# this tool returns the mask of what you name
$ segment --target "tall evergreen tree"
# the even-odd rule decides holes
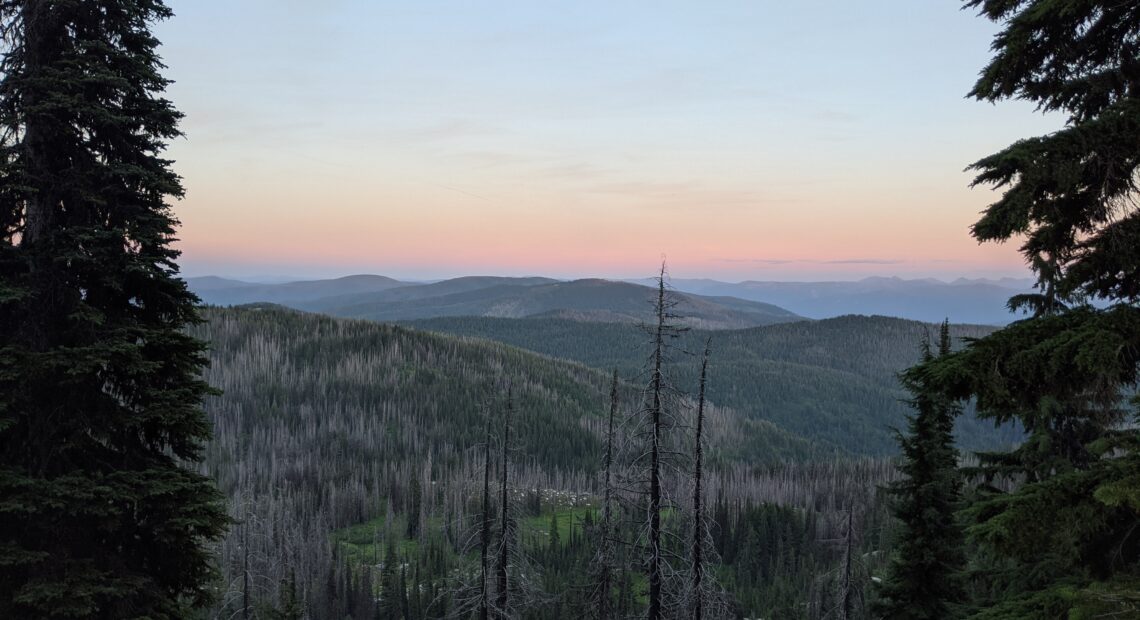
[[[480,620],[488,620],[490,605],[490,566],[492,513],[490,491],[490,479],[492,463],[491,458],[491,441],[490,410],[485,413],[484,463],[480,527],[480,582],[478,606],[478,616]]]
[[[395,620],[402,618],[402,609],[403,595],[400,590],[401,586],[401,563],[397,556],[394,539],[390,536],[386,542],[386,550],[380,577],[380,598],[378,609],[380,617]]]
[[[512,556],[516,532],[510,499],[511,495],[509,482],[512,418],[514,405],[512,386],[508,385],[506,405],[504,412],[501,449],[500,504],[499,512],[500,520],[499,532],[500,536],[496,568],[496,598],[495,603],[496,617],[504,619],[512,616],[510,592],[512,586],[511,571],[513,567]]]
[[[1126,394],[1136,384],[1140,347],[1140,211],[1137,207],[1137,170],[1140,160],[1140,2],[1109,0],[970,0],[964,4],[1002,26],[993,43],[994,56],[969,94],[980,100],[1022,99],[1067,116],[1066,127],[1049,135],[1021,140],[973,165],[976,185],[991,185],[1005,190],[971,229],[980,242],[1024,238],[1021,250],[1038,278],[1038,294],[1014,297],[1010,306],[1030,311],[1033,316],[970,344],[965,350],[926,362],[912,372],[929,387],[959,399],[975,398],[979,415],[1003,422],[1016,419],[1026,428],[1028,439],[1015,450],[984,457],[982,473],[1022,483],[980,487],[968,510],[968,537],[978,545],[977,618],[1048,618],[1137,613],[1140,578],[1140,435],[1127,425]],[[1107,302],[1099,308],[1085,305],[1091,297]]]
[[[205,543],[221,535],[227,519],[212,481],[182,466],[197,459],[211,429],[198,404],[210,388],[199,378],[205,345],[181,332],[183,327],[198,320],[193,296],[177,276],[176,251],[171,247],[176,223],[166,200],[182,196],[180,180],[162,154],[167,141],[177,136],[180,115],[161,94],[166,86],[151,24],[172,14],[160,0],[1,0],[0,12],[5,54],[0,66],[0,560],[0,617],[186,617],[189,607],[206,601],[212,569]]]
[[[912,395],[910,403],[917,413],[908,420],[908,434],[898,436],[903,458],[899,469],[903,478],[887,487],[893,499],[892,513],[903,525],[888,576],[879,590],[881,598],[876,611],[886,619],[934,620],[954,617],[955,605],[964,599],[960,573],[965,569],[962,532],[954,517],[961,498],[961,483],[953,437],[953,424],[961,409],[953,401],[933,394],[923,386],[921,377],[903,376],[903,382]],[[948,321],[941,326],[939,356],[948,355],[951,346]],[[923,342],[923,360],[929,363],[934,357],[928,342]]]
[[[612,593],[616,569],[615,565],[614,540],[615,535],[613,507],[614,497],[614,478],[613,473],[615,441],[615,423],[620,406],[619,380],[616,368],[612,374],[610,392],[610,402],[606,438],[606,447],[603,459],[603,496],[597,540],[598,547],[593,564],[594,574],[594,590],[592,598],[597,620],[609,620],[613,612]]]

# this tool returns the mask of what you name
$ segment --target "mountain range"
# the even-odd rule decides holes
[[[300,281],[277,284],[255,283],[210,276],[187,279],[189,286],[205,303],[222,306],[266,302],[339,316],[386,321],[422,319],[451,316],[480,316],[514,318],[544,316],[599,322],[635,322],[647,319],[653,279],[640,279],[620,281],[593,279],[566,281],[541,277],[468,276],[431,283],[408,282],[377,275],[356,275],[333,279]],[[1031,290],[1031,279],[959,279],[949,282],[933,279],[903,279],[895,277],[873,277],[856,281],[808,282],[747,281],[735,283],[706,279],[672,279],[669,284],[682,295],[680,314],[688,316],[692,326],[717,329],[734,329],[808,319],[822,319],[851,314],[891,316],[934,323],[947,318],[956,323],[1003,325],[1019,318],[1004,306],[1011,296]]]
[[[410,320],[454,316],[478,316],[508,318],[539,317],[565,318],[591,322],[626,323],[648,322],[651,318],[655,289],[642,284],[598,279],[560,281],[546,278],[465,277],[427,284],[401,282],[381,276],[360,275],[330,280],[305,281],[282,284],[255,284],[213,277],[188,279],[189,286],[204,302],[216,305],[235,305],[264,302],[341,317],[386,321]],[[677,313],[686,317],[686,325],[707,329],[734,329],[805,320],[801,316],[771,304],[725,296],[677,295]]]
[[[928,322],[940,322],[946,318],[955,323],[993,325],[1003,325],[1022,317],[1009,311],[1005,304],[1012,295],[1030,292],[1034,281],[1026,278],[976,279],[961,278],[948,282],[931,278],[905,279],[894,277],[870,277],[856,281],[800,282],[748,281],[733,283],[704,279],[675,279],[670,282],[677,290],[698,295],[725,295],[774,304],[808,318],[820,319],[852,314],[890,316]]]

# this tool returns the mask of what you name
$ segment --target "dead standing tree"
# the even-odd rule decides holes
[[[716,581],[714,576],[708,569],[709,565],[718,562],[704,502],[705,477],[704,464],[705,433],[707,409],[706,399],[711,341],[711,336],[705,343],[700,371],[694,428],[692,467],[691,474],[692,493],[690,521],[692,530],[689,545],[689,579],[685,593],[688,616],[694,620],[731,617],[726,594]]]
[[[528,610],[542,604],[546,599],[539,586],[541,575],[536,564],[519,542],[519,527],[521,504],[511,483],[512,475],[517,479],[513,464],[519,461],[515,456],[518,447],[514,438],[521,434],[515,431],[517,413],[513,388],[508,383],[503,418],[500,452],[500,472],[498,481],[500,488],[498,543],[495,567],[495,588],[491,616],[499,620],[505,620],[518,617]]]
[[[691,557],[690,576],[691,582],[690,591],[693,620],[703,620],[704,602],[703,581],[705,565],[704,552],[706,532],[702,503],[703,424],[704,420],[707,373],[711,341],[711,337],[706,343],[701,366],[694,444],[692,517],[693,521],[693,535],[690,553]]]
[[[482,459],[480,491],[480,512],[472,522],[461,516],[456,528],[461,531],[456,551],[460,557],[468,556],[478,549],[479,565],[475,570],[457,570],[450,590],[441,591],[431,605],[437,605],[443,602],[449,593],[453,602],[446,617],[465,620],[474,616],[481,620],[490,620],[492,616],[492,589],[491,585],[492,543],[494,534],[495,508],[492,502],[492,472],[495,463],[492,458],[493,437],[492,430],[492,420],[495,409],[495,397],[489,394],[480,405],[484,420],[484,442],[472,448],[481,454]]]
[[[501,469],[500,486],[501,494],[500,517],[500,544],[496,569],[497,592],[496,611],[499,618],[508,618],[510,614],[510,586],[509,573],[512,547],[515,541],[514,520],[510,508],[509,482],[510,436],[513,412],[513,390],[508,384],[506,406],[504,412],[504,418],[501,451]]]
[[[663,263],[657,279],[657,293],[654,304],[654,324],[650,328],[653,349],[650,360],[650,375],[646,389],[642,413],[643,435],[648,444],[648,451],[634,457],[634,468],[644,464],[647,471],[648,487],[646,526],[648,601],[648,620],[659,620],[666,616],[665,581],[670,576],[665,549],[661,514],[664,506],[663,472],[666,457],[672,454],[665,434],[676,425],[673,412],[679,399],[677,391],[666,376],[665,369],[672,341],[688,330],[676,323],[680,317],[672,312],[677,303],[668,293],[666,285],[666,269]]]
[[[490,498],[490,479],[491,461],[490,457],[491,443],[491,431],[490,416],[487,414],[485,424],[484,465],[483,471],[482,508],[480,535],[480,549],[481,571],[479,602],[479,614],[480,620],[489,620],[489,594],[488,590],[489,570],[489,559],[491,536],[491,524],[492,520]]]
[[[821,587],[815,593],[812,607],[822,611],[814,616],[824,620],[855,620],[865,617],[865,599],[863,590],[866,584],[866,570],[858,554],[858,538],[853,506],[848,508],[842,518],[843,536],[838,538],[827,539],[822,542],[835,544],[841,547],[841,557],[837,567],[826,575]],[[828,578],[833,582],[830,588],[826,584]]]

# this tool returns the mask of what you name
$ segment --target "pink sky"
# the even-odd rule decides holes
[[[187,136],[169,149],[189,194],[177,204],[184,274],[329,276],[367,272],[407,278],[438,278],[468,274],[628,277],[649,274],[665,254],[676,276],[725,279],[854,279],[871,275],[934,277],[1025,275],[1016,244],[979,246],[967,232],[994,193],[970,188],[965,166],[1019,138],[1054,130],[1060,122],[1014,102],[993,106],[963,99],[984,61],[994,26],[948,3],[900,4],[884,0],[850,5],[815,0],[786,4],[725,1],[713,11],[697,3],[666,2],[651,13],[634,5],[597,3],[569,12],[539,3],[442,4],[402,8],[345,0],[311,13],[266,0],[237,6],[216,0],[174,3],[178,16],[158,32]]]

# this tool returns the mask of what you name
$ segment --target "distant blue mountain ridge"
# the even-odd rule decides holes
[[[493,316],[497,317],[554,316],[604,322],[633,322],[645,318],[652,279],[613,280],[585,279],[568,281],[539,277],[470,276],[429,283],[403,281],[379,275],[355,275],[339,278],[276,283],[256,283],[210,276],[186,279],[191,289],[206,303],[220,306],[265,302],[341,316],[386,320],[405,320],[452,316]],[[930,322],[949,321],[960,324],[1003,325],[1021,317],[1008,311],[1006,304],[1011,296],[1032,291],[1032,280],[1027,278],[975,279],[960,278],[949,282],[930,278],[871,277],[856,281],[804,282],[748,281],[733,283],[707,279],[671,279],[670,284],[680,294],[695,325],[712,329],[730,329],[806,319],[822,319],[846,315],[880,315]]]

